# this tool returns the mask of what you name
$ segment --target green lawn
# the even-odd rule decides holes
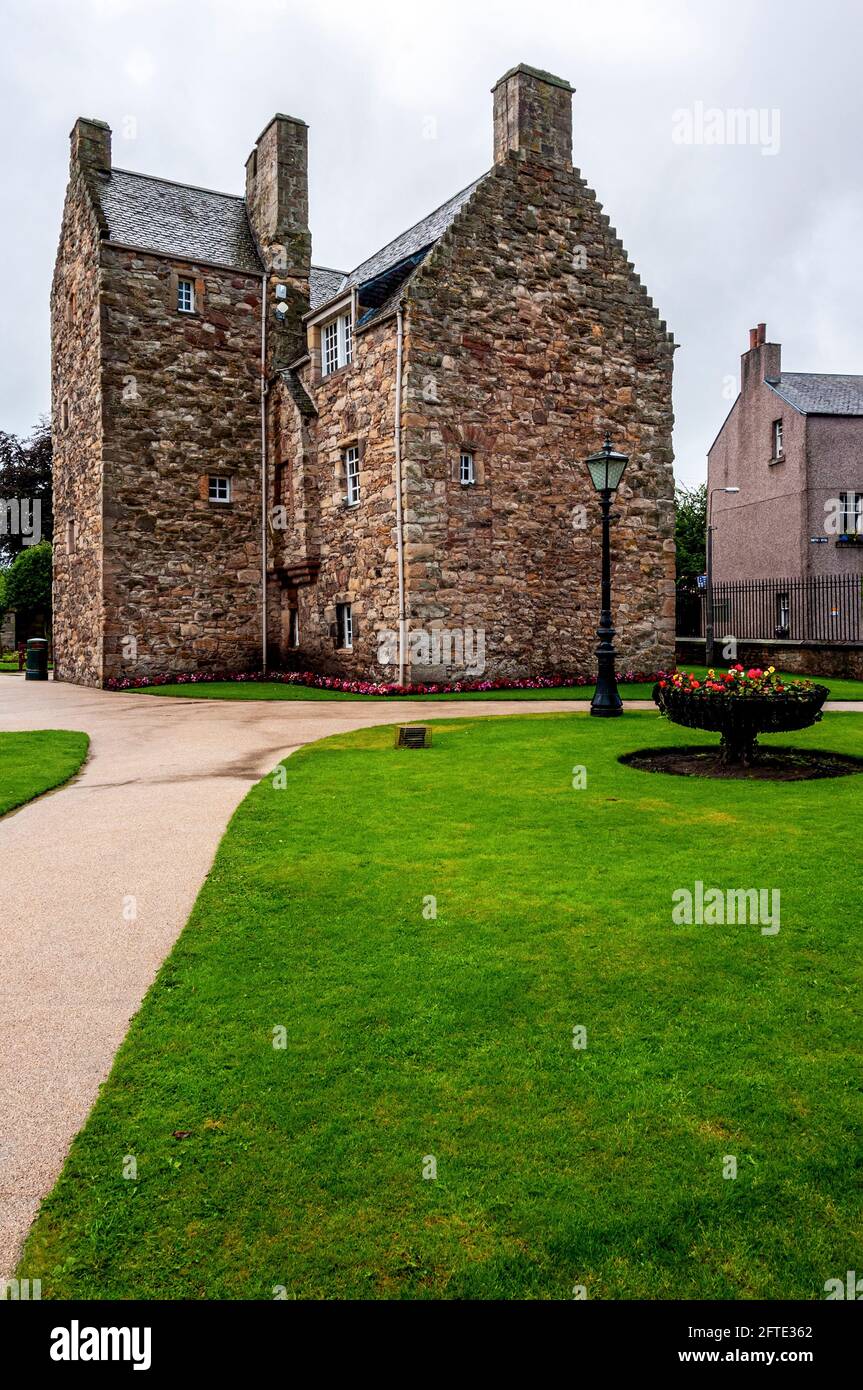
[[[155,695],[205,699],[253,700],[363,700],[389,698],[330,691],[309,687],[285,685],[278,682],[203,682],[193,685],[167,685],[132,692]],[[504,690],[456,694],[398,697],[404,700],[499,700],[562,699],[589,700],[593,693],[593,686],[579,687],[558,687],[542,690]],[[816,678],[828,686],[832,700],[863,700],[863,681],[837,678]],[[624,700],[649,700],[652,696],[653,683],[620,683],[620,693]],[[686,666],[702,676],[707,671],[705,667]],[[789,679],[801,679],[790,674]]]
[[[391,727],[331,738],[291,756],[284,775],[259,782],[236,812],[185,930],[154,984],[27,1243],[19,1275],[43,1278],[43,1297],[159,1299],[340,1298],[570,1299],[577,1284],[592,1298],[824,1298],[823,1282],[860,1266],[860,915],[857,895],[863,778],[791,784],[712,782],[652,775],[619,765],[618,754],[657,743],[712,741],[643,712],[615,722],[562,714],[435,723],[432,749],[395,751]],[[781,931],[768,937],[756,926],[673,926],[671,893],[694,884],[781,889]],[[790,741],[863,754],[863,719],[836,713]],[[737,1158],[737,1179],[722,1178],[726,1155]],[[573,789],[573,768],[586,768],[587,788]],[[586,1049],[573,1048],[574,1027],[586,1027]]]
[[[79,769],[87,754],[89,741],[87,734],[63,730],[40,730],[16,733],[0,732],[0,816],[66,781]]]

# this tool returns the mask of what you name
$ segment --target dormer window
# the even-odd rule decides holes
[[[187,278],[179,278],[177,282],[177,311],[183,313],[194,313],[195,307],[194,281]]]
[[[349,312],[337,316],[325,323],[321,330],[321,372],[324,377],[352,362],[352,349],[353,329],[351,313]]]
[[[772,429],[772,459],[777,460],[783,457],[783,422],[780,418],[773,422]]]

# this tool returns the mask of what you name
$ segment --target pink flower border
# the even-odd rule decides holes
[[[404,685],[345,679],[308,672],[278,672],[265,674],[261,672],[233,672],[225,674],[193,673],[177,675],[145,676],[108,679],[104,687],[111,691],[142,689],[167,685],[189,685],[220,682],[241,683],[271,682],[355,694],[389,697],[412,695],[452,694],[509,690],[538,690],[554,688],[577,688],[594,685],[594,679],[588,676],[566,677],[555,676],[505,680],[460,681],[451,684],[415,683]],[[660,672],[647,674],[626,670],[617,677],[621,682],[651,684],[666,677],[668,673]]]

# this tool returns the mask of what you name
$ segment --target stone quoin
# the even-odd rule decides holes
[[[616,502],[613,535],[615,614],[622,663],[645,671],[673,664],[674,570],[671,382],[674,344],[601,206],[572,162],[572,87],[561,79],[521,64],[493,88],[494,163],[489,171],[349,273],[312,265],[308,216],[306,124],[277,114],[259,137],[247,163],[244,199],[114,168],[108,125],[81,117],[72,131],[71,167],[52,293],[52,412],[55,470],[55,669],[58,678],[98,686],[114,678],[247,669],[271,666],[390,681],[458,679],[458,666],[417,665],[417,652],[442,650],[435,631],[481,633],[488,679],[592,672],[597,618],[600,535],[596,499],[582,463],[609,431],[631,460]]]

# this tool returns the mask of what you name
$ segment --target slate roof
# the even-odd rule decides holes
[[[780,397],[802,414],[814,414],[852,416],[863,416],[863,376],[831,374],[782,372],[780,376],[767,382]]]
[[[311,311],[336,296],[347,277],[345,272],[324,267],[317,267],[313,265],[310,270],[310,305]]]
[[[102,208],[108,224],[110,239],[128,245],[190,260],[206,260],[235,268],[246,273],[261,274],[262,270],[249,225],[244,199],[119,169],[100,175],[97,187]]]
[[[233,267],[245,273],[261,274],[262,268],[253,239],[243,198],[116,168],[98,176],[97,190],[111,241],[192,261],[202,260]],[[327,267],[311,266],[310,307],[313,311],[347,290],[377,280],[382,281],[379,302],[363,319],[379,316],[391,306],[404,279],[445,232],[480,182],[479,178],[348,273]]]

